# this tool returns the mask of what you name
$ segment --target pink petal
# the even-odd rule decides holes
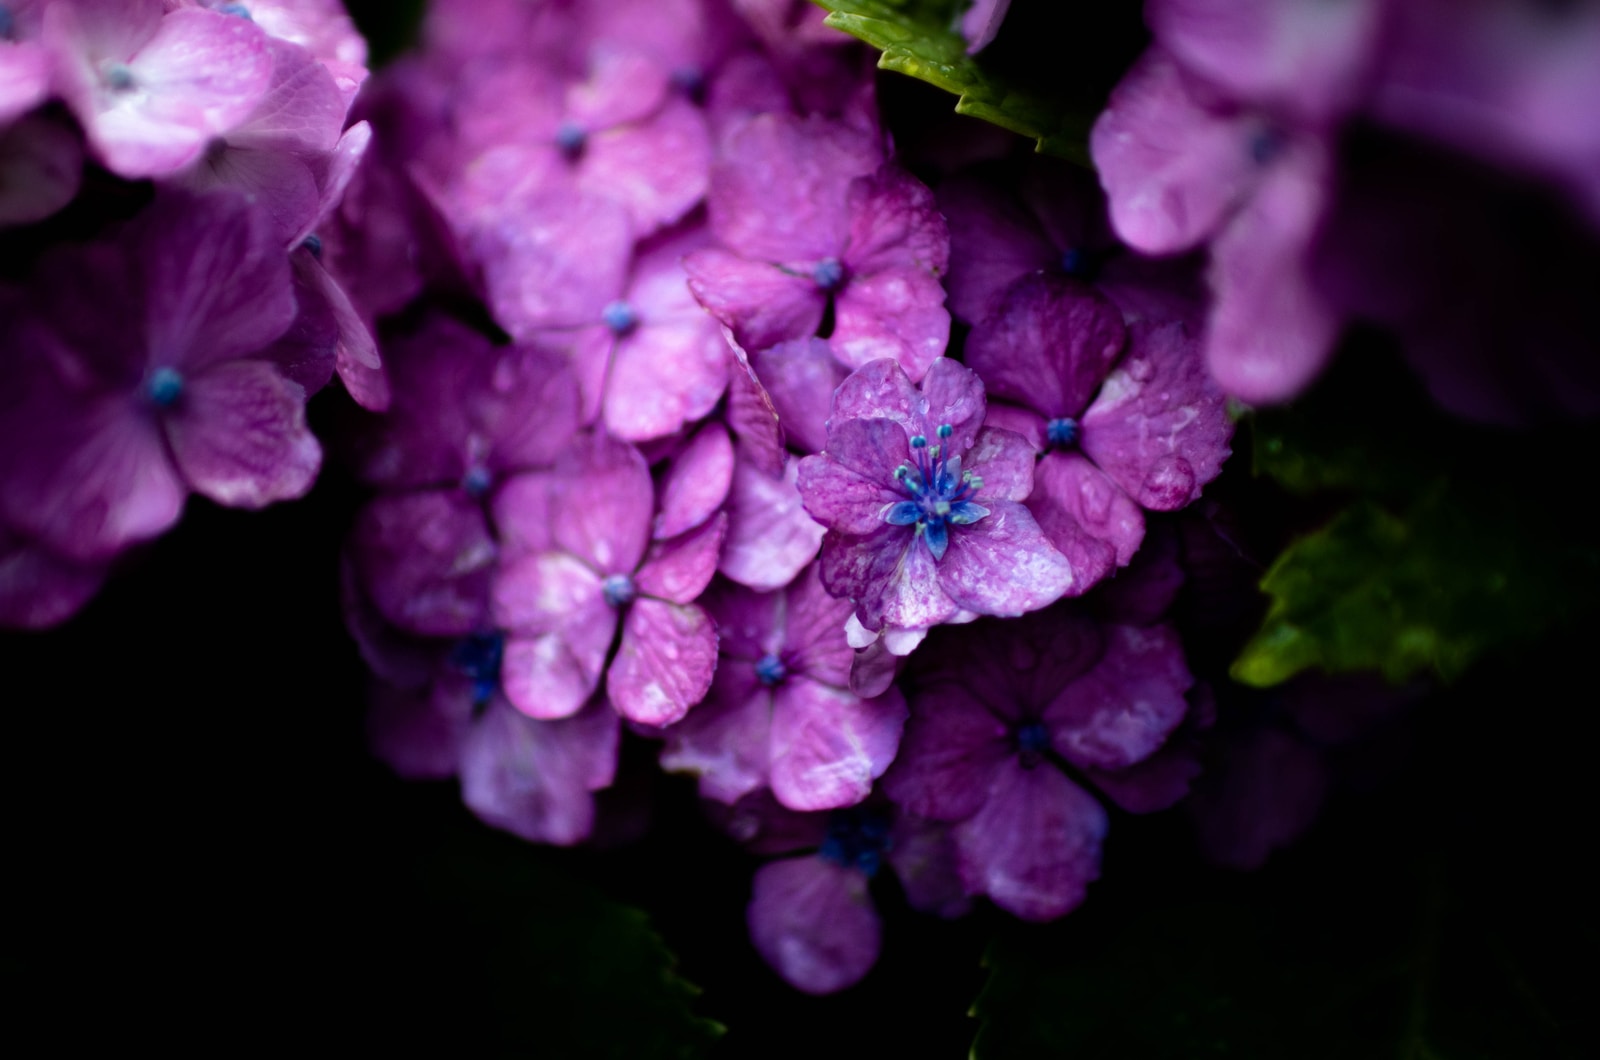
[[[305,422],[305,390],[282,376],[272,364],[260,361],[237,361],[214,366],[188,380],[178,408],[164,420],[173,459],[193,490],[229,507],[260,508],[272,502],[300,497],[311,488],[321,464],[321,448]]]
[[[958,847],[961,877],[970,892],[987,894],[997,905],[1023,919],[1039,921],[1060,917],[1082,903],[1088,884],[1099,876],[1100,849],[1108,824],[1105,812],[1097,801],[1047,763],[1028,770],[1012,760],[997,772],[981,810],[952,829]]]
[[[765,961],[790,985],[809,994],[829,994],[846,988],[861,980],[876,962],[881,943],[881,925],[867,889],[867,879],[861,872],[812,857],[802,857],[769,863],[756,871],[747,917],[752,943]]]
[[[864,275],[900,269],[925,272],[937,278],[943,276],[949,261],[950,238],[945,219],[938,209],[932,192],[915,177],[893,164],[886,164],[872,175],[855,179],[849,188],[850,236],[844,259],[852,271]]]
[[[756,681],[751,665],[730,664],[726,659],[719,666],[706,699],[681,720],[666,729],[660,764],[666,771],[697,775],[700,797],[731,804],[767,783],[773,693]]]
[[[50,82],[50,57],[44,48],[36,41],[0,40],[0,128],[41,104],[49,96]]]
[[[633,573],[642,558],[649,538],[654,496],[653,484],[646,463],[635,447],[600,434],[575,442],[569,458],[558,468],[557,493],[553,501],[555,542],[563,549],[587,561],[601,574]]]
[[[706,697],[717,662],[717,635],[713,623],[702,609],[642,597],[632,604],[626,617],[620,647],[607,675],[607,692],[613,706],[626,718],[646,725],[665,726],[682,718],[694,704]]]
[[[1068,560],[1075,580],[1069,593],[1079,596],[1111,573],[1116,567],[1126,565],[1137,551],[1146,531],[1142,509],[1103,473],[1080,454],[1068,452],[1048,453],[1034,468],[1034,491],[1026,503],[1047,538]]]
[[[949,338],[949,312],[943,307],[944,289],[934,274],[918,269],[894,268],[852,278],[836,298],[837,323],[830,340],[838,358],[849,367],[859,367],[884,356],[896,359],[913,381],[920,380],[932,364],[942,357]]]
[[[663,437],[710,413],[727,387],[729,354],[718,324],[709,315],[699,314],[693,318],[652,323],[647,320],[632,333],[618,339],[604,398],[604,416],[607,427],[619,438],[640,441]]]
[[[871,534],[883,527],[885,507],[903,498],[903,493],[893,487],[893,469],[910,457],[905,430],[887,419],[847,419],[830,434],[830,451],[800,460],[797,482],[806,511],[820,524],[847,534]]]
[[[728,522],[726,514],[719,513],[715,517],[680,537],[654,544],[634,579],[638,592],[674,603],[689,604],[705,590],[715,572]]]
[[[820,452],[826,446],[826,422],[830,413],[834,391],[848,374],[836,358],[828,341],[812,337],[785,342],[750,355],[751,365],[770,396],[786,439],[791,446],[808,453]]]
[[[775,476],[782,473],[785,457],[783,430],[779,423],[779,417],[770,395],[757,378],[741,350],[734,348],[736,364],[730,366],[728,401],[725,413],[729,426],[740,441],[744,457],[765,473]]]
[[[617,628],[616,612],[603,601],[599,577],[572,557],[557,553],[529,555],[503,568],[494,583],[494,623],[509,632],[501,670],[501,682],[508,699],[521,711],[536,718],[564,718],[579,710],[595,691]]]
[[[346,116],[346,106],[332,74],[306,49],[289,41],[268,37],[267,48],[272,64],[271,82],[247,118],[227,133],[226,142],[231,147],[307,155],[331,152],[339,140]]]
[[[371,683],[365,725],[369,752],[402,778],[413,780],[445,779],[455,776],[459,757],[459,744],[466,728],[460,721],[436,710],[429,688],[403,689],[380,681]]]
[[[641,238],[683,218],[706,194],[712,153],[706,121],[699,109],[681,99],[673,98],[653,117],[641,124],[610,129],[589,137],[580,165],[579,179],[586,188],[611,197],[627,207],[636,233]]]
[[[749,350],[760,350],[784,341],[807,338],[815,334],[827,306],[827,297],[808,276],[797,275],[762,261],[751,261],[719,249],[707,248],[695,252],[683,260],[692,293],[703,307],[731,330],[739,345]]]
[[[795,577],[784,596],[782,653],[788,661],[791,672],[802,673],[816,681],[839,688],[845,687],[852,668],[855,652],[846,636],[846,629],[853,612],[851,601],[830,595],[821,583],[819,566],[813,563]]]
[[[957,607],[982,614],[1010,617],[1037,610],[1059,599],[1074,586],[1074,572],[1068,560],[1051,545],[1026,507],[1012,501],[985,500],[990,514],[970,526],[960,527],[950,533],[948,550],[938,566],[938,584]],[[933,623],[896,623],[917,628]]]
[[[653,536],[658,539],[670,538],[701,524],[719,508],[727,497],[733,480],[735,463],[733,445],[723,424],[713,421],[707,423],[693,435],[687,446],[672,461],[661,488],[660,509],[656,515]]]
[[[991,426],[986,424],[978,433],[973,445],[963,456],[963,470],[972,472],[982,483],[980,494],[986,504],[990,500],[1022,501],[1030,495],[1034,486],[1035,451],[1025,438],[1015,432]]]
[[[728,506],[729,520],[728,536],[718,569],[734,581],[762,592],[787,586],[816,555],[826,529],[805,511],[798,488],[799,460],[789,457],[782,478],[771,478],[747,461],[737,462]]]
[[[861,802],[894,759],[907,714],[904,698],[893,688],[875,700],[863,700],[848,691],[823,685],[803,676],[793,676],[775,689],[771,729],[770,787],[780,802],[791,809],[809,811],[849,806]]]

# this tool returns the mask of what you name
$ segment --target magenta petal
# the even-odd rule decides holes
[[[601,574],[631,573],[637,568],[648,542],[655,490],[645,460],[633,446],[600,434],[575,442],[569,459],[558,468],[557,493],[552,503],[554,540],[560,547],[586,560]]]
[[[643,597],[631,605],[625,621],[620,647],[607,675],[607,692],[613,706],[626,718],[647,725],[661,726],[673,724],[706,696],[717,664],[717,636],[714,624],[702,609]]]
[[[987,425],[979,431],[972,447],[964,454],[963,466],[983,482],[979,495],[985,505],[991,500],[1023,501],[1032,493],[1034,482],[1035,450],[1021,434]]]
[[[618,437],[636,442],[663,437],[709,414],[727,387],[729,355],[728,347],[715,320],[696,310],[693,316],[654,323],[648,320],[631,334],[618,338],[603,403],[606,426]]]
[[[557,483],[556,476],[545,471],[512,476],[493,493],[490,506],[492,523],[496,529],[500,547],[502,564],[528,554],[552,551],[555,547],[551,515]]]
[[[311,487],[321,464],[321,448],[305,423],[304,389],[283,377],[273,365],[259,361],[239,361],[213,366],[186,383],[181,407],[165,419],[166,433],[175,462],[193,490],[230,507],[259,508],[275,501],[300,497]]]
[[[376,497],[358,515],[352,537],[352,551],[362,588],[386,620],[407,631],[424,636],[455,637],[479,631],[487,614],[488,592],[496,556],[495,545],[476,503],[456,491],[426,491]]]
[[[682,604],[691,603],[703,592],[715,573],[728,522],[726,513],[719,514],[681,537],[654,544],[634,579],[638,591],[643,594]]]
[[[270,216],[280,245],[292,245],[295,234],[309,227],[319,207],[319,194],[314,175],[304,160],[288,153],[272,150],[228,147],[206,155],[173,183],[200,192],[221,188],[230,189],[255,203]]]
[[[949,312],[943,307],[944,289],[935,275],[917,269],[897,268],[853,278],[835,300],[837,320],[831,341],[836,354],[845,365],[857,368],[878,358],[891,357],[897,360],[912,380],[920,380],[932,364],[942,357],[949,338]]]
[[[917,694],[914,711],[905,729],[896,762],[883,778],[884,791],[898,804],[918,816],[945,821],[960,821],[980,810],[998,770],[1013,757],[1008,724],[986,709],[965,687],[951,683],[940,683]]]
[[[51,63],[48,52],[36,41],[0,40],[0,128],[41,104],[50,95]]]
[[[316,287],[329,306],[338,329],[335,367],[347,391],[359,405],[373,412],[387,411],[391,400],[391,390],[374,338],[341,286],[311,253],[307,251],[296,255],[297,268],[303,267],[303,273]]]
[[[1023,919],[1039,921],[1060,917],[1082,903],[1089,883],[1099,877],[1100,847],[1108,826],[1105,812],[1097,801],[1047,763],[1028,769],[1013,760],[997,771],[981,810],[952,829],[959,853],[961,875],[969,891],[987,894],[996,904]]]
[[[1111,220],[1118,235],[1133,248],[1154,255],[1191,249],[1208,239],[1255,184],[1259,175],[1251,154],[1251,120],[1241,116],[1225,116],[1208,108],[1195,83],[1160,48],[1151,48],[1119,82],[1090,134],[1090,149],[1109,199]]]
[[[959,528],[950,534],[948,550],[938,567],[938,584],[958,607],[980,614],[1014,616],[1040,609],[1067,593],[1074,586],[1074,573],[1068,560],[1050,544],[1027,508],[1017,502],[983,499],[991,513],[972,525]],[[894,623],[898,625],[922,626],[932,623]]]
[[[463,803],[487,823],[533,841],[569,846],[587,837],[593,825],[594,805],[590,792],[608,785],[614,772],[619,729],[615,715],[598,703],[577,716],[561,721],[537,721],[497,703],[466,733],[461,750],[460,771]]]
[[[835,357],[828,341],[813,337],[785,342],[750,355],[751,365],[769,394],[787,440],[791,446],[809,453],[819,452],[826,446],[826,423],[831,412],[833,392],[848,374]]]
[[[1323,219],[1329,164],[1320,145],[1302,144],[1291,147],[1286,158],[1274,165],[1251,200],[1213,243],[1210,276],[1215,301],[1205,337],[1206,359],[1212,375],[1222,389],[1248,402],[1278,402],[1295,397],[1317,374],[1330,354],[1341,323],[1309,276],[1308,251]]]
[[[798,488],[799,460],[789,457],[782,478],[771,478],[745,459],[737,463],[729,499],[729,532],[718,569],[733,581],[762,592],[786,586],[816,555],[826,530],[805,511]]]
[[[1216,477],[1230,452],[1227,444],[1233,433],[1222,394],[1207,376],[1198,343],[1181,323],[1171,323],[1161,327],[1136,327],[1128,356],[1107,379],[1098,398],[1081,419],[1082,451],[1147,510],[1171,511],[1197,500],[1203,486]]]
[[[367,744],[370,752],[402,778],[418,780],[446,779],[456,774],[459,755],[459,746],[465,727],[460,719],[437,710],[429,688],[403,689],[381,681],[374,682],[369,692],[366,725]]]
[[[734,475],[735,462],[733,446],[725,427],[714,421],[704,425],[673,460],[661,488],[660,508],[655,519],[653,536],[659,539],[670,538],[701,524],[713,514],[727,498]]]
[[[900,425],[908,437],[920,433],[932,440],[939,426],[949,423],[954,433],[945,444],[954,450],[966,451],[984,422],[985,400],[983,383],[974,371],[950,359],[941,357],[930,366],[919,388],[913,385],[899,364],[887,359],[867,364],[854,372],[836,389],[829,431],[851,419],[887,419]],[[853,449],[836,441],[830,432],[829,453],[853,466],[860,465],[865,453],[853,455]],[[887,467],[892,479],[893,468],[909,455],[909,450],[900,449],[884,455],[893,461]]]
[[[822,455],[806,457],[800,461],[797,482],[806,511],[822,525],[855,535],[874,533],[884,525],[883,515],[886,507],[904,498],[894,486],[893,470],[909,457],[906,431],[890,420],[849,419],[830,432],[830,449]]]
[[[613,198],[627,207],[636,233],[641,238],[683,218],[703,197],[708,184],[711,150],[705,119],[697,107],[674,97],[646,123],[609,129],[587,139],[579,177],[585,187]]]
[[[987,316],[1001,293],[1015,281],[1036,271],[1057,266],[1061,254],[1040,229],[1036,219],[1000,192],[992,182],[962,173],[941,182],[937,192],[940,207],[947,219],[952,248],[947,283],[951,313],[968,324],[977,324]]]
[[[881,924],[868,892],[867,879],[861,872],[813,857],[801,857],[769,863],[756,871],[747,917],[752,943],[765,961],[790,985],[809,994],[828,994],[847,988],[864,977],[877,960],[881,942]]]
[[[575,558],[561,553],[532,554],[503,567],[494,584],[494,621],[510,634],[505,645],[500,679],[509,700],[521,711],[535,718],[569,717],[589,699],[597,687],[618,626],[615,611],[603,600],[600,578]]]
[[[741,350],[734,349],[736,364],[730,366],[728,401],[725,414],[729,426],[740,441],[745,458],[766,474],[776,476],[782,473],[785,460],[784,433],[771,397],[755,374]]]
[[[41,629],[55,625],[74,615],[98,590],[106,576],[106,568],[97,564],[78,564],[58,557],[38,545],[25,542],[0,527],[0,628]]]
[[[925,629],[949,620],[959,608],[942,587],[941,566],[916,535],[913,527],[883,524],[872,533],[864,536],[844,536],[830,530],[820,553],[821,580],[829,592],[856,600],[858,618],[867,629],[880,630],[886,625],[908,629]]]
[[[899,675],[902,658],[889,651],[885,641],[881,638],[863,648],[853,652],[847,685],[851,691],[862,698],[870,698],[882,694],[890,688]]]
[[[1046,418],[1080,417],[1121,352],[1126,338],[1121,311],[1092,289],[1069,278],[1041,273],[1020,279],[1005,290],[986,318],[972,330],[966,345],[965,363],[982,378],[989,396],[1005,398],[1032,409]]]
[[[786,341],[814,336],[827,307],[827,297],[809,277],[796,275],[762,261],[751,261],[713,247],[694,251],[683,260],[691,291],[703,307],[731,330],[737,343],[748,350],[758,350]]]
[[[844,257],[850,269],[862,275],[901,269],[925,272],[937,278],[944,274],[950,254],[950,238],[944,217],[939,212],[932,192],[916,178],[893,164],[887,164],[871,176],[858,178],[849,187],[851,222],[849,242]]]
[[[873,700],[861,700],[848,691],[823,685],[803,676],[794,676],[774,692],[771,731],[770,785],[779,802],[792,809],[805,811],[829,809],[857,804],[869,794],[873,783],[893,761],[907,715],[904,699],[896,688]]]
[[[301,155],[316,155],[331,152],[339,141],[347,110],[333,75],[306,49],[294,43],[269,36],[266,46],[272,61],[272,77],[268,88],[244,123],[227,133],[228,146]]]
[[[960,22],[960,31],[968,42],[968,54],[975,54],[994,40],[1009,8],[1010,0],[976,0],[963,15]]]
[[[697,775],[700,796],[730,804],[766,785],[772,711],[772,693],[758,683],[750,664],[729,664],[725,659],[719,666],[706,700],[689,712],[687,716],[666,729],[660,764],[665,771]]]
[[[1075,577],[1070,593],[1079,596],[1132,558],[1144,537],[1145,523],[1142,509],[1095,466],[1078,453],[1056,452],[1047,454],[1034,468],[1034,490],[1026,503],[1046,537],[1066,557]]]
[[[590,51],[584,79],[568,85],[564,100],[567,117],[587,130],[595,130],[637,121],[656,110],[668,88],[668,77],[661,65],[630,49],[596,47]]]
[[[1095,668],[1065,688],[1044,710],[1041,718],[1050,728],[1053,748],[1078,767],[1111,770],[1122,769],[1146,759],[1160,747],[1188,711],[1184,694],[1193,683],[1175,630],[1167,626],[1148,627],[1112,626],[1106,628],[1105,651]]]

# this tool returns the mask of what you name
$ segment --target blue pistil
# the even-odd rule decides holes
[[[783,682],[787,675],[787,669],[781,658],[773,653],[767,653],[756,664],[755,671],[758,678],[763,685],[770,687],[775,686]]]
[[[812,277],[817,286],[824,291],[830,292],[834,291],[842,284],[844,277],[844,267],[837,259],[829,257],[819,262],[813,268]]]
[[[145,393],[150,402],[158,408],[165,409],[173,407],[183,395],[185,382],[181,373],[171,367],[159,367],[151,373],[145,385]]]
[[[246,5],[239,3],[227,3],[218,8],[219,13],[230,15],[242,18],[248,21],[253,21],[250,11]]]
[[[608,304],[602,311],[602,323],[617,336],[623,336],[637,326],[639,319],[637,312],[627,301],[619,299]]]
[[[1047,439],[1051,447],[1061,449],[1070,448],[1079,440],[1080,426],[1076,420],[1069,417],[1052,418],[1047,424],[1046,429]]]
[[[498,688],[504,645],[503,635],[498,632],[472,634],[457,641],[451,652],[450,660],[453,665],[472,681],[475,705],[485,705]]]
[[[625,574],[613,574],[608,576],[603,580],[602,589],[603,598],[608,605],[614,608],[620,608],[631,602],[636,597],[636,588],[631,577]]]
[[[491,472],[481,464],[475,464],[466,470],[461,481],[461,487],[470,497],[479,498],[485,495],[493,485],[493,478]]]
[[[949,543],[948,525],[970,525],[990,514],[990,510],[970,499],[983,485],[982,479],[969,471],[962,471],[960,454],[945,458],[942,445],[929,446],[925,436],[917,435],[910,439],[917,465],[902,464],[896,469],[895,476],[901,487],[912,499],[887,505],[882,518],[890,525],[914,525],[936,561],[943,558]],[[943,424],[936,431],[942,442],[954,435],[951,425]]]
[[[555,135],[555,141],[556,145],[563,155],[570,159],[574,159],[580,155],[586,145],[587,133],[582,127],[571,121],[562,122]]]
[[[1287,136],[1279,129],[1273,126],[1264,126],[1255,130],[1248,138],[1247,147],[1250,158],[1257,166],[1264,167],[1278,159],[1284,151],[1288,144]]]
[[[873,876],[881,865],[883,856],[891,846],[889,820],[882,811],[872,808],[852,807],[834,811],[830,814],[826,836],[819,851],[819,856],[836,864],[860,870],[869,877]]]
[[[105,81],[110,88],[116,91],[126,91],[132,89],[135,84],[135,79],[131,68],[122,63],[112,63],[105,69]]]

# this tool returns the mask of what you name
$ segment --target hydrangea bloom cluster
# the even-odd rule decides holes
[[[1197,344],[1204,304],[1190,264],[1170,269],[1123,251],[1100,223],[1077,268],[1061,250],[1030,257],[1057,234],[1034,218],[990,234],[980,215],[1011,195],[1009,182],[978,173],[913,177],[881,130],[866,56],[816,25],[817,10],[782,2],[592,0],[535,4],[495,0],[430,12],[420,48],[371,81],[357,105],[376,141],[324,237],[328,262],[382,342],[393,398],[386,414],[352,419],[346,448],[371,497],[347,542],[344,577],[347,620],[373,673],[372,746],[404,776],[458,776],[465,802],[488,823],[543,842],[580,843],[603,824],[595,795],[615,781],[620,740],[658,740],[661,768],[694,776],[711,815],[757,853],[788,855],[759,870],[748,920],[756,948],[791,984],[816,993],[844,988],[869,971],[879,947],[868,881],[889,863],[919,909],[956,916],[980,894],[1033,919],[1066,913],[1096,873],[1105,817],[1090,789],[1143,811],[1175,802],[1193,770],[1162,750],[1185,716],[1189,675],[1161,599],[1109,623],[1076,598],[1108,578],[1139,599],[1138,553],[1145,512],[1190,504],[1227,457],[1230,429]],[[972,713],[950,686],[1009,667],[1020,675],[995,701],[983,751],[949,738],[947,715]],[[1071,640],[1075,653],[1031,677],[1011,658],[1027,638]],[[1088,224],[1103,208],[1092,189],[1063,183],[1043,197]],[[934,776],[952,753],[994,764],[954,779]],[[931,634],[946,668],[909,655]],[[1005,258],[1010,273],[961,264]],[[972,328],[952,343],[952,311]]]
[[[1427,279],[1379,267],[1365,244],[1353,255],[1338,233],[1429,208],[1402,182],[1391,183],[1373,195],[1350,195],[1339,167],[1340,139],[1359,120],[1414,135],[1520,172],[1564,196],[1591,225],[1599,221],[1600,126],[1594,116],[1600,23],[1591,4],[1544,5],[1513,0],[1474,0],[1464,5],[1363,0],[1330,5],[1311,0],[1150,0],[1145,15],[1156,42],[1116,88],[1091,137],[1091,151],[1110,199],[1113,227],[1131,247],[1159,256],[1207,246],[1212,303],[1204,338],[1209,369],[1225,390],[1251,402],[1282,401],[1300,392],[1321,369],[1347,316],[1371,317],[1414,334],[1440,330],[1421,306]],[[1548,356],[1549,342],[1479,326],[1451,333],[1452,356],[1417,360],[1439,399],[1458,412],[1489,419],[1517,419],[1516,404],[1493,396],[1492,363],[1499,357]],[[1385,225],[1386,238],[1402,246],[1415,240],[1436,251],[1438,232],[1424,225]],[[1583,371],[1590,344],[1562,333],[1562,377]],[[1541,404],[1591,414],[1593,404],[1552,393]],[[1459,224],[1499,208],[1481,200],[1459,213]],[[1479,239],[1471,253],[1495,256]],[[1475,387],[1459,376],[1486,380]]]
[[[369,141],[369,128],[346,117],[365,72],[365,47],[336,0],[264,0],[252,5],[134,0],[23,0],[0,5],[0,244],[6,248],[0,316],[6,400],[0,414],[0,624],[35,628],[62,621],[92,596],[118,555],[172,526],[191,491],[228,506],[252,508],[304,494],[320,467],[321,447],[305,426],[304,401],[338,372],[357,400],[380,407],[387,398],[374,342],[345,295],[318,260],[316,231],[335,208]],[[88,240],[65,244],[49,227],[59,215],[65,231],[90,232]]]

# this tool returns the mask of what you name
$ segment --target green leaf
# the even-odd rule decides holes
[[[1070,100],[1038,91],[984,58],[967,55],[965,40],[954,27],[966,4],[963,0],[814,0],[830,12],[825,22],[866,42],[883,52],[877,65],[927,82],[958,96],[956,112],[979,118],[1037,141],[1037,151],[1088,164],[1087,138],[1094,114]]]
[[[725,1028],[693,1013],[691,1006],[699,990],[676,974],[674,958],[641,911],[611,901],[566,875],[556,865],[557,854],[500,834],[480,830],[451,837],[425,865],[424,888],[457,917],[463,949],[457,974],[477,978],[484,1008],[463,1018],[494,1019],[500,1024],[492,1036],[503,1049],[574,1060],[695,1060],[706,1055]]]

